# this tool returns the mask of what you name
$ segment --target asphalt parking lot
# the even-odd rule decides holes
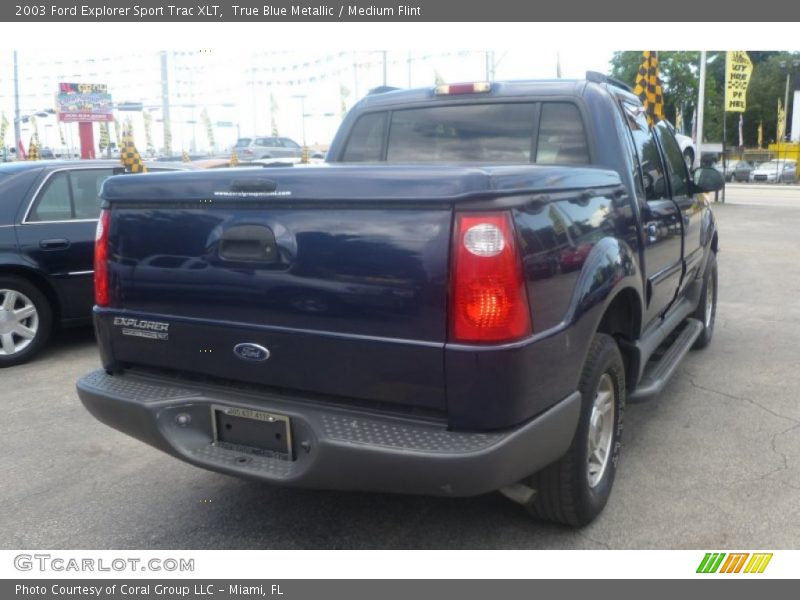
[[[782,549],[800,547],[800,350],[800,260],[800,191],[797,187],[730,185],[725,204],[714,205],[720,229],[720,292],[715,339],[707,350],[690,353],[662,394],[655,400],[627,407],[623,454],[611,502],[596,522],[578,531],[532,521],[521,509],[496,493],[466,500],[279,489],[201,470],[178,461],[100,424],[83,409],[74,391],[74,380],[99,365],[91,329],[63,332],[41,358],[29,364],[0,371],[0,396],[4,413],[0,452],[0,501],[0,547],[35,549],[258,549],[407,548],[488,549],[713,548]]]

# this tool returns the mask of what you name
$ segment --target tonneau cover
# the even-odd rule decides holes
[[[125,175],[109,178],[104,184],[101,197],[110,202],[131,201],[163,202],[236,199],[315,200],[369,201],[384,200],[442,201],[467,200],[487,195],[518,194],[522,192],[554,192],[573,189],[617,186],[621,183],[617,172],[589,167],[573,167],[530,165],[489,167],[450,165],[400,165],[368,164],[326,165],[237,169],[233,168],[209,171],[170,172],[131,176]]]

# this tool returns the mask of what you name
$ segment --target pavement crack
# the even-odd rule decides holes
[[[593,538],[589,535],[583,532],[578,532],[578,535],[592,543],[597,545],[607,550],[612,550],[611,546],[607,543]]]
[[[711,388],[706,387],[697,383],[693,378],[689,379],[691,385],[696,388],[704,391],[722,396],[731,399],[746,402],[761,409],[770,414],[778,418],[787,420],[796,424],[796,425],[800,425],[800,420],[776,412],[770,408],[751,399],[734,395]]]

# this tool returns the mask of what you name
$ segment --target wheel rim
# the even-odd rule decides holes
[[[713,318],[715,283],[713,276],[708,278],[706,293],[704,319],[704,325],[706,329],[710,328],[712,324]]]
[[[596,395],[593,402],[589,425],[587,451],[588,465],[588,483],[591,488],[596,487],[602,480],[609,463],[610,459],[614,425],[614,410],[616,401],[614,383],[609,373],[604,373],[600,380]]]
[[[17,290],[5,289],[0,289],[0,356],[10,356],[21,352],[31,344],[37,333],[39,326],[39,319],[38,312],[31,299]]]

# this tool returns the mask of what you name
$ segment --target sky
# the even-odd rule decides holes
[[[756,29],[749,23],[729,23],[723,28],[706,23],[659,22],[658,27],[643,27],[626,23],[262,23],[175,24],[165,23],[39,23],[4,28],[4,49],[0,54],[0,111],[13,119],[13,78],[11,50],[18,49],[23,114],[51,106],[58,81],[107,83],[115,101],[141,101],[152,108],[154,145],[161,146],[159,50],[168,50],[171,116],[174,150],[209,150],[204,126],[185,123],[199,118],[201,107],[206,105],[211,121],[233,126],[213,128],[217,151],[225,150],[241,135],[268,134],[271,128],[270,94],[275,98],[278,131],[301,142],[304,125],[307,143],[327,145],[340,122],[343,88],[347,109],[371,87],[383,84],[383,50],[387,51],[387,84],[400,87],[433,85],[437,72],[447,82],[482,80],[486,78],[486,48],[494,52],[496,80],[550,78],[556,75],[556,57],[560,54],[563,77],[582,78],[587,70],[607,72],[613,51],[652,48],[664,50],[735,49],[788,50],[787,45],[796,46],[796,23],[763,23]],[[42,121],[40,133],[50,145],[58,145],[58,132],[54,117]],[[137,145],[144,146],[143,121],[140,113],[122,113],[133,115]],[[77,132],[65,125],[65,136],[77,145]]]
[[[446,82],[486,80],[488,64],[496,80],[555,78],[559,59],[563,78],[582,78],[587,70],[607,72],[612,52],[587,53],[579,49],[553,50],[533,52],[529,49],[451,50],[433,47],[410,50],[339,49],[339,45],[318,45],[318,49],[275,51],[259,49],[211,48],[199,50],[167,50],[170,109],[174,150],[194,152],[226,152],[238,136],[270,135],[273,105],[279,133],[303,143],[303,132],[308,145],[327,146],[342,119],[342,105],[349,108],[370,89],[384,84],[384,55],[386,63],[386,85],[398,87],[432,86],[439,75]],[[124,53],[113,50],[83,49],[64,50],[39,46],[35,51],[18,50],[18,63],[21,115],[27,115],[52,107],[59,82],[106,83],[115,102],[142,102],[153,117],[152,140],[156,148],[163,144],[163,126],[161,122],[161,61],[159,50]],[[10,51],[0,55],[0,110],[12,121],[14,112],[13,61]],[[61,146],[56,118],[37,118],[40,138],[45,147]],[[138,147],[146,144],[142,113],[127,112],[118,114],[131,117]],[[78,144],[77,124],[61,125],[68,146]],[[205,107],[214,126],[212,148],[199,114]],[[22,136],[27,146],[33,128],[25,123]],[[11,126],[5,142],[11,144],[14,130]]]

